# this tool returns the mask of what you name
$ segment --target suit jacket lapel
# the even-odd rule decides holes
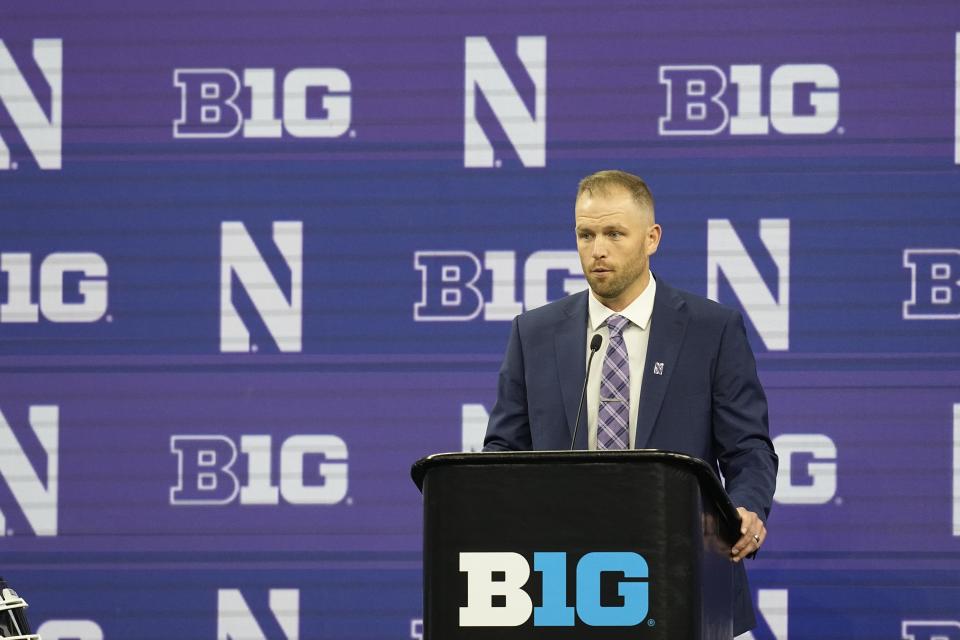
[[[670,381],[684,336],[688,319],[685,302],[673,289],[658,280],[651,324],[640,398],[635,447],[639,449],[647,447],[663,402],[665,393]]]
[[[555,336],[555,351],[564,411],[566,418],[569,437],[572,437],[576,422],[580,396],[586,368],[587,292],[569,297],[570,304],[564,306],[564,315],[557,326]],[[584,407],[575,445],[575,449],[587,449],[586,407]]]

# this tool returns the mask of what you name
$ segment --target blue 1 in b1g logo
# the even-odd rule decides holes
[[[638,625],[646,619],[649,611],[649,572],[647,562],[641,555],[631,552],[593,552],[582,555],[576,566],[574,606],[569,606],[567,571],[567,554],[563,552],[534,552],[533,557],[533,571],[540,573],[542,578],[541,605],[535,607],[530,594],[522,589],[530,580],[531,566],[522,554],[511,552],[461,552],[459,556],[459,571],[467,575],[467,606],[459,608],[459,627],[514,627],[524,625],[532,615],[534,627],[573,627],[577,618],[585,625],[596,627],[629,627]],[[604,574],[622,576],[616,584],[617,604],[604,603],[600,588]]]

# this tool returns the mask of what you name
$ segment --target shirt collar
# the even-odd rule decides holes
[[[625,317],[632,323],[644,330],[648,328],[649,322],[652,315],[656,286],[655,279],[651,271],[648,284],[642,293],[622,311],[616,312],[610,309],[597,300],[592,291],[590,291],[588,300],[589,314],[589,323],[591,332],[596,331],[604,324],[611,315],[618,314]]]

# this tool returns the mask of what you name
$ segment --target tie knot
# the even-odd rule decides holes
[[[623,330],[629,322],[627,318],[620,315],[616,314],[609,317],[607,321],[607,325],[611,335],[611,337],[621,334]]]

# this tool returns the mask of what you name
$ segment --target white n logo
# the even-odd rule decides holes
[[[53,405],[36,405],[29,408],[29,423],[46,456],[46,483],[42,480],[19,443],[4,415],[0,411],[0,473],[36,536],[56,536],[57,531],[58,471],[59,467],[58,440],[59,408]],[[7,535],[6,518],[0,511],[0,536]]]
[[[777,299],[768,288],[728,219],[710,219],[708,223],[707,264],[707,297],[718,301],[719,273],[723,272],[768,350],[789,350],[790,225],[788,219],[761,219],[759,225],[759,236],[778,270]]]
[[[236,589],[219,589],[218,594],[218,609],[217,640],[266,640],[266,636],[256,618],[249,608],[241,592]],[[299,589],[269,589],[269,607],[287,640],[299,640]]]
[[[234,275],[242,285],[281,352],[300,352],[302,348],[302,263],[303,223],[299,221],[273,222],[273,240],[283,257],[290,272],[290,292],[288,301],[242,222],[223,222],[221,230],[221,352],[246,352],[251,350],[249,332],[233,303],[233,284]]]
[[[535,86],[534,113],[530,113],[486,37],[467,37],[465,41],[465,108],[464,167],[493,167],[495,163],[493,146],[476,117],[477,89],[483,94],[496,118],[524,166],[529,167],[545,167],[546,160],[546,36],[522,36],[517,38],[517,54]]]
[[[478,452],[482,450],[488,421],[490,416],[483,404],[471,404],[461,405],[461,435],[462,451],[469,452]]]
[[[788,591],[779,589],[760,589],[757,593],[757,609],[766,623],[772,635],[775,640],[788,640]],[[748,631],[745,635],[737,636],[737,640],[755,640],[753,633]]]
[[[41,169],[60,169],[62,164],[62,41],[58,39],[34,39],[33,44],[33,57],[50,87],[51,97],[50,114],[48,118],[13,59],[5,44],[0,39],[0,100],[6,108],[24,141]],[[12,168],[9,148],[0,137],[0,170]]]

